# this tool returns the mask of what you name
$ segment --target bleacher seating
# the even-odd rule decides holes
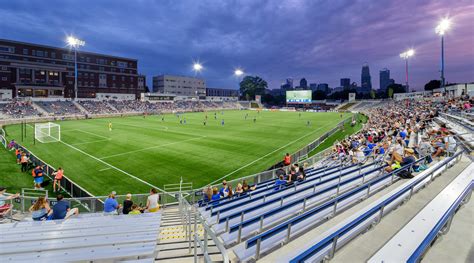
[[[338,224],[312,240],[307,240],[306,245],[298,251],[291,251],[283,261],[288,262],[314,262],[332,258],[336,250],[340,248],[359,234],[380,221],[384,216],[404,202],[411,198],[412,195],[423,188],[427,184],[442,173],[442,171],[456,162],[461,153],[459,152],[454,156],[446,159],[439,163],[435,164],[415,177],[414,179],[407,181],[395,189],[344,220]],[[265,239],[261,236],[257,236],[247,242],[245,247],[240,252],[240,258],[249,258],[258,255],[256,248],[256,244],[259,238],[260,240],[259,250],[267,250],[271,242],[278,243],[273,239]]]
[[[449,222],[454,217],[457,210],[463,203],[466,197],[469,198],[474,187],[474,164],[471,164],[453,181],[426,206],[407,224],[394,236],[375,254],[367,261],[372,263],[393,262],[419,262],[422,256],[429,247],[435,238],[441,233],[449,231]]]
[[[12,102],[4,103],[0,103],[0,112],[4,115],[9,117],[10,118],[36,117],[41,116],[41,113],[35,109],[29,101],[10,101]]]
[[[41,102],[37,102],[37,104],[51,115],[53,116],[74,115],[78,115],[83,113],[76,106],[73,102],[69,101],[39,101]]]
[[[147,213],[149,214],[133,215],[105,216],[101,214],[91,214],[87,216],[80,215],[64,220],[21,222],[0,225],[0,247],[0,256],[2,262],[63,262],[109,260],[135,260],[145,258],[149,260],[155,258],[161,213]]]

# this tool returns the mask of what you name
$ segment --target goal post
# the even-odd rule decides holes
[[[61,128],[59,124],[51,123],[53,122],[50,122],[46,123],[36,123],[35,126],[35,139],[42,143],[46,143],[55,142],[61,141]]]

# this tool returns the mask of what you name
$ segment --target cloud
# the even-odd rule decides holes
[[[362,63],[368,62],[371,68],[374,87],[378,87],[378,70],[388,67],[397,82],[403,82],[404,64],[397,54],[410,47],[416,48],[417,54],[410,62],[411,86],[421,88],[429,79],[439,78],[439,38],[434,33],[434,27],[440,18],[449,15],[453,20],[453,29],[446,37],[446,75],[448,81],[472,81],[474,54],[473,45],[474,39],[474,5],[471,0],[451,1],[374,1],[370,0],[346,1],[339,0],[327,1],[296,0],[286,1],[265,1],[249,0],[237,1],[215,0],[154,1],[148,0],[130,1],[120,0],[92,1],[52,0],[46,5],[40,1],[15,0],[4,3],[0,10],[1,38],[62,46],[66,34],[74,34],[86,40],[87,44],[85,49],[90,51],[135,58],[139,59],[139,70],[147,75],[149,84],[153,75],[164,73],[191,75],[190,64],[197,58],[204,62],[206,69],[202,74],[209,86],[236,88],[236,80],[231,76],[234,67],[241,67],[250,74],[261,76],[269,82],[271,88],[276,88],[287,77],[299,78],[304,77],[310,82],[324,82],[337,87],[340,78],[348,77],[359,83]]]

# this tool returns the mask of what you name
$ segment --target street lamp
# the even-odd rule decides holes
[[[447,18],[445,18],[441,20],[435,29],[436,35],[437,33],[440,37],[441,35],[441,86],[444,87],[445,87],[444,67],[444,34],[445,34],[447,30],[449,30],[451,25],[451,21]]]
[[[75,95],[74,99],[77,99],[78,88],[77,83],[78,74],[77,65],[77,51],[80,46],[84,46],[85,45],[85,41],[78,39],[72,36],[69,36],[67,39],[67,43],[70,47],[74,49],[74,60],[75,68],[74,66],[75,76],[74,89]]]
[[[405,67],[406,73],[406,92],[409,92],[408,77],[408,59],[415,54],[415,51],[412,49],[410,49],[400,54],[400,57],[403,59],[405,59],[406,69]]]

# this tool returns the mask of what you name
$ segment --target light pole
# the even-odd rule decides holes
[[[441,87],[445,87],[444,65],[444,35],[449,28],[450,28],[451,24],[450,20],[447,18],[445,18],[441,20],[435,29],[435,31],[440,37],[441,35]]]
[[[408,61],[409,57],[413,56],[415,53],[416,52],[412,49],[410,49],[400,54],[400,57],[405,60],[406,82],[406,92],[409,92],[409,88],[408,81],[409,80],[408,75]]]
[[[193,71],[195,72],[195,76],[203,70],[203,68],[202,64],[198,61],[199,62],[194,62],[193,65]],[[199,100],[199,93],[198,95],[199,91],[197,90],[196,89],[195,93],[198,100]]]
[[[78,77],[77,62],[77,51],[80,46],[84,46],[85,45],[85,41],[78,39],[74,37],[71,36],[67,38],[67,43],[70,47],[74,49],[74,73],[75,77],[74,84],[74,91],[75,95],[74,98],[76,101],[78,94],[78,90],[77,81]]]

